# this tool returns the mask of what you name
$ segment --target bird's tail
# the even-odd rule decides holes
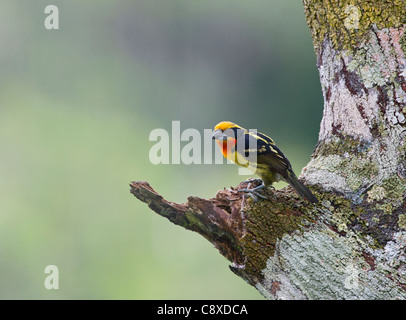
[[[300,196],[307,199],[311,202],[313,203],[317,203],[319,201],[318,200],[306,186],[302,183],[301,183],[293,172],[291,172],[286,180],[295,190]]]

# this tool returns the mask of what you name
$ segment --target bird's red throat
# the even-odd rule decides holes
[[[219,146],[224,157],[228,158],[229,153],[230,155],[230,150],[234,147],[236,143],[236,139],[234,138],[228,138],[228,140],[216,140],[216,141]]]

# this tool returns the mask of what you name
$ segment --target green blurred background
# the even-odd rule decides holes
[[[171,131],[171,121],[180,120],[182,129],[195,128],[202,132],[222,120],[231,120],[247,128],[255,128],[270,135],[289,158],[297,175],[308,161],[316,142],[322,111],[322,100],[314,52],[301,1],[271,0],[218,0],[57,1],[1,0],[0,5],[0,111],[0,299],[263,299],[260,294],[228,269],[229,262],[208,242],[199,235],[175,226],[151,211],[129,193],[128,183],[132,180],[148,180],[155,189],[171,201],[184,202],[188,196],[213,197],[217,190],[237,184],[248,177],[238,175],[237,167],[232,165],[152,165],[149,160],[149,150],[155,142],[149,141],[149,133],[157,127]],[[44,8],[51,3],[59,7],[60,30],[46,30]],[[59,290],[46,290],[44,268],[51,263],[59,268]]]

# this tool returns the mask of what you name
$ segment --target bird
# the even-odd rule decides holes
[[[262,184],[252,189],[241,189],[237,191],[247,192],[265,198],[265,197],[259,194],[258,190],[267,187],[272,187],[273,182],[283,181],[287,182],[302,197],[307,199],[312,203],[317,203],[318,199],[313,194],[302,182],[300,182],[295,174],[289,161],[279,148],[277,147],[272,139],[266,135],[255,130],[247,130],[232,122],[228,121],[222,121],[215,126],[212,137],[219,146],[224,157],[234,163],[250,170],[261,178]]]

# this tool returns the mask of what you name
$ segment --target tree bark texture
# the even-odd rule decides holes
[[[177,204],[166,201],[145,182],[131,182],[131,193],[148,204],[151,209],[175,223],[202,235],[216,246],[222,255],[232,262],[231,270],[256,288],[268,299],[406,299],[406,293],[406,25],[406,1],[303,0],[306,19],[312,35],[324,98],[324,108],[317,145],[307,166],[303,169],[301,177],[319,200],[319,204],[312,204],[298,197],[290,187],[275,191],[266,190],[268,199],[255,201],[235,189],[247,187],[246,183],[237,187],[220,191],[211,199],[189,198],[186,204]]]

